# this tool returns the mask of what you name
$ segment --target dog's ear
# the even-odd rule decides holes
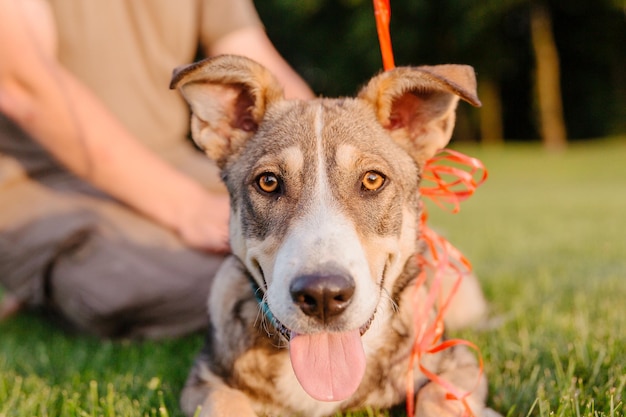
[[[439,66],[400,67],[380,74],[372,79],[359,93],[358,97],[367,101],[373,105],[378,119],[382,126],[388,130],[393,139],[406,149],[418,163],[423,164],[448,144],[454,127],[456,106],[460,98],[475,106],[481,105],[476,93],[476,81],[473,68],[463,65],[437,65]]]
[[[244,57],[228,55],[223,55],[194,63],[174,70],[170,85],[171,89],[178,88],[192,109],[191,130],[194,141],[209,157],[217,162],[218,166],[222,167],[229,156],[237,152],[249,137],[255,133],[269,105],[284,98],[282,87],[271,73],[261,65]]]

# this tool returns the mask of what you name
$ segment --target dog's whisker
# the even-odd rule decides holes
[[[265,308],[264,304],[259,304],[259,308],[258,310],[260,318],[260,325],[267,335],[271,337],[274,336],[274,329],[271,322],[270,321],[265,312]]]
[[[256,317],[255,318],[254,325],[255,327],[259,327],[265,331],[268,335],[268,336],[272,336],[272,334],[270,330],[270,326],[268,326],[268,322],[266,317],[261,307],[259,306]]]
[[[381,298],[388,300],[392,310],[394,313],[399,311],[399,306],[398,304],[393,298],[389,292],[386,288],[382,288],[381,294]]]
[[[255,291],[255,296],[258,302],[258,313],[261,317],[261,321],[260,323],[261,327],[272,340],[277,334],[286,341],[289,341],[291,331],[276,319],[269,309],[267,301],[267,294],[259,288]],[[262,297],[258,296],[262,293]]]

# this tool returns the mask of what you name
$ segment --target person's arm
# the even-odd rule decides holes
[[[309,99],[314,97],[314,94],[308,85],[283,58],[275,48],[262,27],[255,26],[251,26],[237,30],[226,35],[213,42],[209,47],[208,53],[211,55],[230,54],[242,55],[252,59],[262,64],[272,72],[283,86],[287,98]]]
[[[213,251],[227,250],[228,222],[228,201],[226,196],[211,195],[198,183],[173,168],[142,145],[109,112],[90,91],[58,63],[54,56],[54,25],[46,3],[38,0],[1,0],[0,5],[0,111],[13,120],[72,172],[140,212],[175,231],[190,245]]]

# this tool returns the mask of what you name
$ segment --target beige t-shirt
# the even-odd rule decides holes
[[[125,125],[134,134],[150,148],[168,159],[184,145],[189,126],[188,108],[177,92],[168,89],[172,71],[176,66],[193,62],[200,44],[206,46],[232,31],[245,27],[262,25],[251,0],[49,0],[55,15],[59,37],[59,60],[73,73],[93,90],[96,94]]]

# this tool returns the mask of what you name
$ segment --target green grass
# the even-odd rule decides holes
[[[490,300],[494,326],[480,331],[465,331],[458,335],[480,345],[490,383],[490,405],[506,416],[625,416],[626,392],[626,139],[617,140],[575,144],[563,154],[548,154],[535,146],[509,145],[497,149],[461,148],[464,152],[482,159],[489,169],[490,178],[455,216],[431,207],[430,222],[470,258]],[[177,399],[192,360],[203,339],[199,335],[173,341],[136,343],[102,342],[86,336],[68,335],[37,315],[23,315],[0,324],[0,417],[61,416],[180,416]]]

